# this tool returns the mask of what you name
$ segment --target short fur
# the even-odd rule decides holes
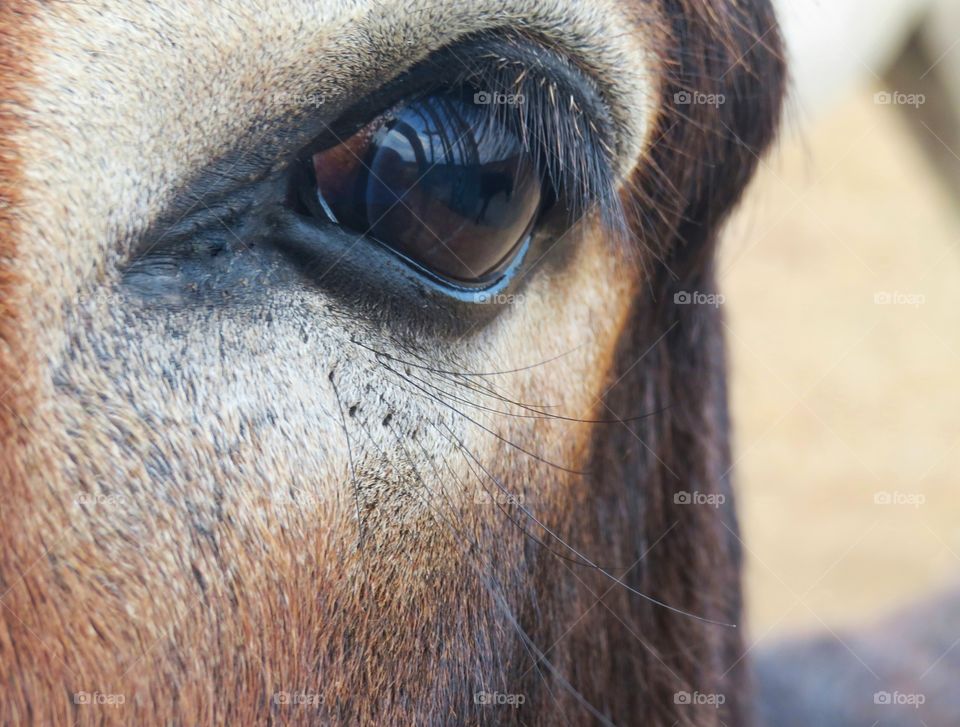
[[[2,473],[0,720],[3,724],[540,724],[749,725],[751,700],[741,665],[739,551],[729,478],[723,344],[715,308],[675,304],[675,292],[712,292],[715,236],[776,130],[784,74],[774,16],[765,0],[662,0],[658,2],[486,2],[288,3],[271,10],[256,4],[101,2],[5,4],[0,11],[0,195],[0,341]],[[122,295],[122,268],[174,194],[262,116],[276,92],[315,92],[337,104],[460,36],[518,28],[565,52],[597,81],[616,123],[615,164],[635,255],[629,257],[590,215],[575,225],[573,260],[561,270],[529,276],[522,301],[459,340],[404,346],[400,332],[355,316],[315,287],[292,281],[247,305],[178,309],[140,305]],[[683,491],[727,496],[724,507],[680,506],[673,496]],[[678,105],[676,93],[722,94],[721,104]],[[723,696],[723,706],[682,704],[682,692]],[[523,695],[522,705],[484,704],[478,693]],[[523,508],[483,504],[506,493],[523,497]],[[83,694],[122,696],[123,704],[85,704]]]

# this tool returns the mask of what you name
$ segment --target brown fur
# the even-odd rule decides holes
[[[744,674],[734,666],[742,649],[739,631],[653,605],[580,562],[546,531],[518,514],[473,502],[495,475],[557,535],[647,595],[706,619],[740,623],[739,553],[729,485],[722,345],[715,309],[673,304],[675,291],[711,291],[715,235],[776,129],[783,74],[775,23],[766,2],[667,0],[624,7],[563,3],[426,7],[417,53],[478,29],[526,23],[596,75],[619,123],[618,160],[630,176],[622,191],[642,265],[630,266],[590,218],[578,224],[572,265],[530,279],[525,300],[454,347],[428,341],[413,351],[399,332],[341,310],[319,292],[291,284],[255,305],[168,314],[99,294],[118,290],[118,267],[179,187],[237,137],[268,86],[290,89],[304,72],[332,97],[375,82],[379,66],[411,61],[393,44],[410,9],[389,3],[374,14],[321,5],[322,31],[305,37],[302,49],[276,39],[296,30],[299,8],[264,16],[238,34],[253,6],[224,8],[215,38],[190,34],[221,6],[133,7],[108,37],[117,7],[56,4],[4,34],[0,87],[11,89],[3,120],[2,192],[12,212],[1,211],[4,380],[20,367],[37,380],[0,410],[3,445],[3,607],[0,613],[0,722],[7,724],[588,724],[747,725],[751,717]],[[480,415],[472,406],[508,406],[510,400],[550,405],[569,417],[628,419],[612,424]],[[726,104],[677,108],[672,96],[682,90],[725,94]],[[676,505],[674,493],[726,494],[723,510]],[[68,90],[116,104],[98,114],[63,104]],[[722,708],[676,704],[680,690],[725,695]],[[525,695],[521,707],[479,705],[477,691]],[[121,706],[76,704],[79,692],[123,695]],[[337,58],[342,77],[302,64],[300,55]],[[440,403],[454,394],[496,437]],[[463,371],[519,370],[500,378],[449,377],[451,366]],[[77,505],[80,495],[119,499],[120,507]],[[558,363],[526,368],[532,358],[568,352]],[[282,704],[277,694],[315,696],[307,705]],[[413,376],[442,395],[425,397]]]
[[[24,482],[24,474],[21,468],[21,455],[24,443],[23,418],[35,402],[32,392],[36,369],[30,360],[30,330],[25,321],[28,305],[23,294],[22,278],[18,269],[23,257],[20,244],[21,187],[24,183],[16,137],[22,128],[23,120],[15,111],[27,102],[31,78],[29,57],[38,40],[32,24],[32,4],[28,2],[10,2],[0,6],[0,102],[0,259],[3,263],[0,267],[0,388],[3,404],[0,420],[0,464],[5,493],[13,495]]]
[[[29,505],[29,466],[27,457],[30,435],[27,420],[38,402],[37,383],[39,368],[32,345],[33,333],[29,319],[29,298],[25,293],[21,268],[25,264],[20,220],[23,214],[21,190],[24,184],[23,165],[16,139],[23,128],[23,120],[18,111],[28,102],[32,78],[30,58],[39,42],[33,23],[34,8],[31,2],[9,2],[0,6],[0,108],[0,267],[0,434],[0,479],[2,490],[3,539],[0,548],[0,594],[4,623],[14,622],[0,630],[0,661],[10,665],[17,641],[32,637],[20,624],[15,614],[19,606],[10,590],[17,576],[43,554],[18,526],[23,508]],[[25,680],[13,680],[10,666],[4,668],[4,688],[8,695],[3,720],[9,724],[25,722],[30,714],[29,703],[34,699]]]

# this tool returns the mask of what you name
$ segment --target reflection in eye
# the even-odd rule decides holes
[[[541,180],[533,160],[517,135],[485,107],[450,94],[437,94],[416,100],[395,112],[391,119],[374,123],[341,144],[314,154],[309,162],[315,187],[303,197],[313,213],[378,240],[433,274],[456,284],[481,285],[493,282],[520,249],[541,208]]]

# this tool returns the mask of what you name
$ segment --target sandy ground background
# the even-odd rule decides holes
[[[731,356],[736,468],[748,558],[747,583],[752,639],[760,642],[792,630],[856,625],[945,584],[960,582],[960,228],[960,204],[935,177],[906,126],[902,109],[874,104],[875,88],[865,88],[799,137],[787,138],[765,163],[742,208],[726,230],[721,272]]]

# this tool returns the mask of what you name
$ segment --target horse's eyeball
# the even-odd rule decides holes
[[[537,218],[541,202],[541,179],[532,157],[518,136],[485,106],[451,94],[433,94],[413,101],[374,122],[341,143],[311,155],[307,178],[313,186],[305,200],[310,211],[380,242],[431,275],[454,285],[481,286],[492,284],[517,255]]]

